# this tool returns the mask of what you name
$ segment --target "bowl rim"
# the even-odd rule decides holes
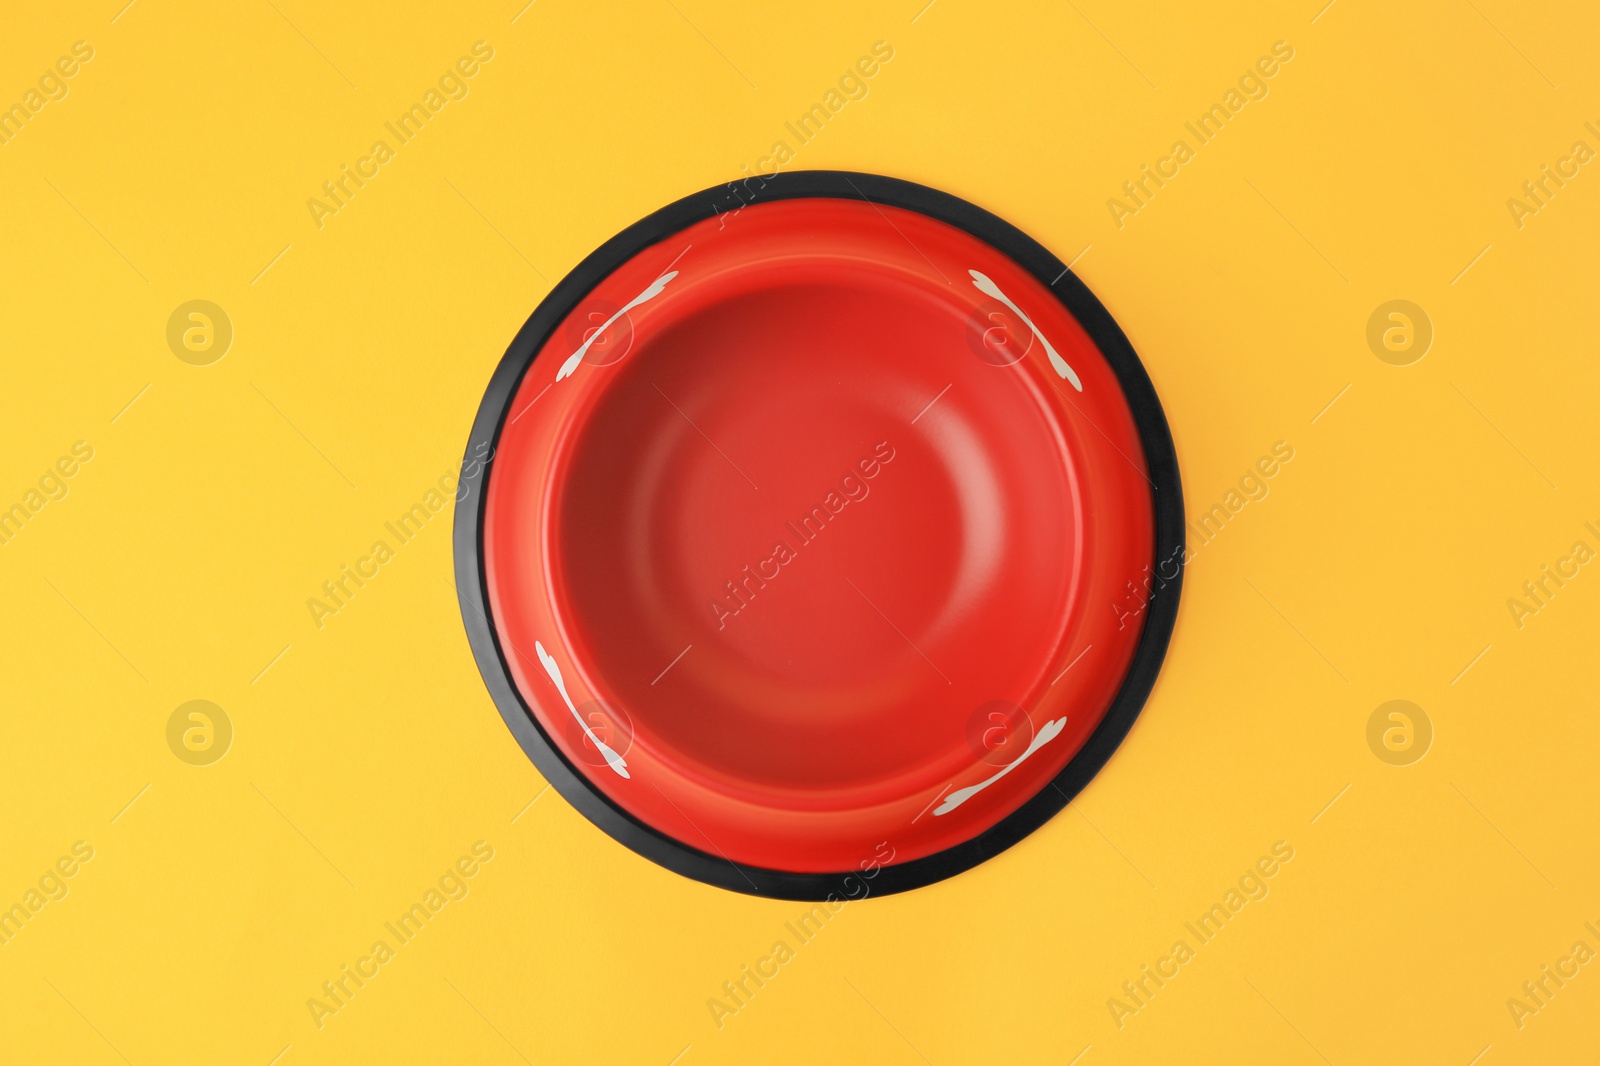
[[[1143,709],[1164,661],[1176,619],[1187,552],[1179,467],[1170,430],[1152,382],[1128,339],[1109,312],[1070,268],[1034,239],[1001,218],[957,196],[901,179],[852,171],[814,170],[740,179],[694,193],[652,213],[604,242],[551,289],[516,334],[491,376],[471,428],[456,496],[453,542],[455,581],[463,624],[477,667],[507,728],[550,786],[600,829],[631,850],[672,871],[719,888],[770,898],[825,902],[901,892],[943,880],[974,867],[1020,841],[1062,810],[1110,759]],[[1115,373],[1137,429],[1146,460],[1155,528],[1150,587],[1143,630],[1121,685],[1096,729],[1058,774],[1017,809],[986,830],[942,851],[903,863],[873,864],[834,873],[804,873],[745,865],[695,848],[634,817],[594,786],[545,733],[514,682],[490,617],[482,540],[487,481],[503,426],[523,379],[554,330],[603,279],[644,250],[701,221],[763,203],[806,198],[846,199],[906,209],[951,225],[991,245],[1041,282],[1082,326]],[[1174,575],[1166,578],[1162,562],[1177,560]]]

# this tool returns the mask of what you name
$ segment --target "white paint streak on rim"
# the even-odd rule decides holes
[[[632,309],[659,295],[670,281],[678,275],[679,271],[669,271],[659,277],[648,287],[613,314],[596,330],[583,343],[562,365],[554,380],[559,381],[573,374],[596,339],[604,335],[614,323]]]
[[[562,675],[556,662],[544,648],[541,643],[535,640],[536,652],[547,673],[575,719],[606,762],[617,774],[626,779],[631,777],[627,770],[624,758],[607,744],[599,739],[577,710],[566,689]]]
[[[1034,753],[1061,733],[1067,721],[1065,715],[1048,723],[1040,729],[1022,755],[987,779],[975,785],[953,791],[933,813],[936,817],[949,813],[986,788],[994,784],[1024,762]]]
[[[1039,341],[1043,344],[1051,364],[1059,376],[1067,380],[1079,392],[1084,391],[1077,375],[1053,347],[1044,335],[1021,309],[986,275],[976,270],[969,269],[968,273],[972,277],[975,287],[984,294],[1003,303],[1025,323]]]

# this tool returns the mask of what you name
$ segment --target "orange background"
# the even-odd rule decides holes
[[[17,9],[0,41],[0,105],[42,103],[1,146],[0,508],[41,503],[0,547],[5,673],[0,906],[42,901],[0,949],[0,1059],[76,1062],[819,1062],[1362,1062],[1580,1062],[1600,1041],[1600,978],[1585,964],[1519,1026],[1507,1002],[1600,928],[1592,681],[1600,581],[1583,565],[1518,625],[1507,603],[1600,526],[1592,428],[1599,179],[1585,163],[1532,215],[1507,206],[1600,126],[1594,11],[1471,2],[1187,5],[824,4],[786,9],[699,1],[412,6],[117,1]],[[714,890],[650,865],[594,829],[546,787],[501,723],[470,660],[451,583],[449,517],[438,516],[320,629],[305,604],[459,461],[471,418],[504,346],[551,285],[599,243],[652,209],[769,160],[779,139],[794,149],[786,167],[875,171],[947,189],[1010,219],[1068,261],[1115,314],[1150,370],[1173,426],[1191,515],[1217,505],[1279,440],[1295,457],[1195,555],[1167,667],[1137,728],[1081,798],[1027,841],[966,875],[913,893],[851,904],[719,1028],[707,1003],[779,941],[804,908]],[[306,206],[480,40],[494,56],[330,218]],[[494,850],[449,902],[320,1028],[307,1004],[482,842]],[[1107,1006],[1281,840],[1294,856],[1131,1017]],[[1294,55],[1131,216],[1108,206],[1281,41]],[[222,358],[195,366],[168,347],[168,317],[196,298],[221,307],[234,333]],[[1398,367],[1368,347],[1368,318],[1397,298],[1421,307],[1434,335],[1421,359]],[[1395,766],[1368,744],[1368,719],[1395,698],[1419,707],[1433,734],[1423,759]],[[225,756],[196,766],[168,745],[173,711],[196,698],[213,702],[233,728]],[[895,53],[809,144],[785,130],[881,40]],[[81,40],[94,51],[67,79],[39,82]],[[94,454],[58,483],[47,472],[81,440]],[[80,840],[94,857],[48,875]]]

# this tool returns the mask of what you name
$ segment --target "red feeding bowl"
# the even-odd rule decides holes
[[[1175,617],[1183,558],[1181,497],[1171,439],[1151,383],[1112,317],[1058,259],[1016,229],[968,203],[921,186],[857,173],[805,172],[711,190],[665,208],[610,240],[553,289],[513,342],[490,383],[471,435],[456,520],[456,564],[463,617],[482,675],[513,734],[554,787],[607,833],[659,864],[722,887],[790,899],[851,898],[923,885],[982,862],[1048,820],[1101,768],[1137,716],[1158,671]]]

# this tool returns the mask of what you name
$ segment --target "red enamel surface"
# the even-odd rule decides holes
[[[746,864],[807,873],[853,870],[886,841],[902,863],[977,836],[1049,784],[1098,724],[1127,671],[1143,622],[1127,586],[1152,561],[1152,503],[1137,431],[1116,377],[1082,328],[1039,281],[973,235],[913,212],[838,199],[800,199],[765,204],[702,222],[643,252],[601,282],[545,345],[514,398],[491,469],[484,528],[485,569],[494,623],[518,686],[546,732],[599,789],[635,817],[687,845]],[[1032,322],[1080,378],[1081,393],[1055,371],[1032,331],[975,285],[970,270],[984,273]],[[602,760],[543,667],[535,645],[550,654],[585,722],[626,761],[626,779]],[[942,815],[940,797],[988,779],[1023,753],[1038,730],[1064,716],[1066,725],[999,780]],[[555,375],[588,334],[670,269],[677,275],[600,335],[569,378]]]

